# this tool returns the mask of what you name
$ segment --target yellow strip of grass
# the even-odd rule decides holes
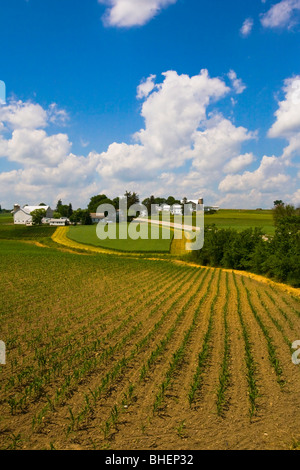
[[[103,249],[99,247],[88,246],[74,241],[68,238],[67,235],[69,228],[67,227],[59,227],[51,237],[53,241],[68,248],[71,248],[89,253],[113,254],[119,256],[133,257],[137,258],[141,256],[136,253],[126,253]],[[294,288],[282,283],[278,283],[267,278],[250,272],[219,268],[226,272],[234,272],[238,275],[241,275],[263,283],[271,285],[290,294],[294,295],[300,298],[300,289]],[[175,245],[170,254],[176,255],[175,254],[179,255],[183,254],[183,251],[185,240],[172,240]],[[191,262],[178,260],[172,260],[172,262],[198,268],[210,269],[212,268],[199,265]],[[164,260],[158,257],[145,258],[145,259],[158,260]]]
[[[260,275],[255,274],[250,272],[231,269],[219,268],[215,269],[220,269],[224,272],[232,273],[234,272],[235,274],[250,278],[259,282],[265,283],[266,284],[271,285],[292,295],[296,296],[300,298],[300,289],[291,287],[291,286],[273,281],[270,279]],[[178,260],[174,260],[175,263],[205,269],[213,269],[208,266],[202,266],[195,263]]]
[[[54,233],[51,238],[54,242],[67,247],[83,251],[96,253],[109,254],[113,254],[124,255],[122,254],[124,253],[107,250],[100,247],[95,247],[82,244],[72,240],[67,237],[67,234],[69,230],[69,227],[58,227]]]
[[[83,251],[87,253],[95,253],[106,254],[135,258],[142,258],[140,257],[146,258],[145,253],[129,252],[124,252],[97,247],[89,245],[82,244],[71,239],[66,236],[69,230],[69,227],[58,227],[54,233],[51,238],[56,243],[72,249]]]

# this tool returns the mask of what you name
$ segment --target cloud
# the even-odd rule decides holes
[[[71,145],[66,134],[59,134],[48,136],[44,130],[34,129],[28,129],[18,129],[13,131],[11,139],[0,139],[0,157],[5,157],[10,161],[19,163],[23,165],[41,165],[41,164],[50,166],[57,165],[69,152],[71,148]]]
[[[149,95],[153,90],[155,86],[155,83],[156,75],[150,75],[147,79],[141,82],[137,89],[137,98],[140,99],[147,98]]]
[[[22,128],[31,129],[43,128],[47,126],[48,120],[47,111],[43,109],[40,105],[27,102],[25,103],[21,101],[12,101],[9,105],[0,107],[0,122],[4,123],[10,129],[18,129]]]
[[[277,196],[284,197],[288,187],[290,201],[298,197],[297,178],[293,177],[292,156],[300,152],[300,130],[294,108],[298,97],[292,93],[294,89],[290,78],[284,82],[284,99],[279,103],[270,137],[285,137],[288,143],[281,156],[264,156],[254,171],[245,171],[256,159],[251,152],[243,152],[243,145],[257,138],[257,133],[236,124],[217,110],[220,100],[230,99],[230,92],[240,90],[244,85],[239,82],[235,72],[231,71],[231,88],[227,86],[224,79],[211,77],[206,69],[197,75],[191,76],[171,71],[164,72],[160,79],[152,75],[141,82],[137,89],[137,96],[141,101],[140,112],[145,125],[133,135],[131,143],[113,142],[102,154],[94,150],[86,156],[71,154],[72,143],[66,133],[50,133],[53,124],[64,126],[68,114],[53,104],[47,109],[31,102],[11,101],[0,109],[0,157],[15,163],[20,168],[0,173],[0,198],[2,206],[16,202],[37,203],[43,200],[54,205],[59,198],[85,208],[90,196],[99,193],[107,193],[110,197],[123,194],[126,189],[136,191],[143,197],[152,194],[196,198],[203,194],[207,202],[236,207],[241,204],[245,207],[262,206],[271,205]]]
[[[245,127],[236,127],[231,121],[218,114],[209,119],[206,123],[206,129],[202,131],[198,131],[195,135],[194,149],[192,153],[193,157],[193,167],[199,171],[207,173],[207,178],[211,178],[211,172],[217,172],[218,177],[221,177],[223,168],[229,165],[233,166],[232,160],[237,158],[240,154],[242,144],[245,142],[255,138],[256,134],[248,131]]]
[[[199,126],[206,126],[207,116],[206,112],[208,105],[227,95],[230,91],[223,81],[217,78],[210,78],[207,70],[202,70],[200,74],[192,77],[185,75],[179,75],[174,71],[169,71],[163,74],[163,82],[152,87],[152,92],[148,95],[142,106],[141,114],[145,122],[145,127],[133,135],[136,143],[132,145],[113,143],[106,152],[102,153],[98,170],[101,175],[110,176],[114,174],[127,181],[133,180],[137,178],[146,180],[155,177],[159,172],[181,167],[197,156],[194,150],[198,135]]]
[[[177,2],[177,0],[98,0],[98,2],[108,6],[103,19],[105,24],[109,26],[122,27],[126,27],[141,26],[147,23],[163,9]]]
[[[292,196],[291,200],[294,205],[295,203],[295,206],[300,207],[300,189],[298,189]]]
[[[254,162],[255,160],[253,153],[245,153],[247,154],[237,156],[233,158],[225,165],[224,170],[227,173],[237,173]]]
[[[271,156],[273,157],[264,156],[257,170],[251,172],[247,171],[240,175],[228,175],[223,179],[219,185],[219,190],[223,192],[248,192],[254,189],[258,190],[263,193],[263,192],[276,191],[280,192],[285,191],[286,187],[290,180],[290,176],[286,174],[284,163],[280,157]]]
[[[269,138],[282,138],[287,140],[288,144],[283,151],[282,157],[284,160],[286,165],[291,167],[296,164],[292,161],[296,158],[300,156],[300,118],[299,114],[300,96],[300,76],[294,76],[296,77],[289,78],[284,81],[283,91],[285,95],[284,99],[278,103],[278,108],[275,114],[276,119],[268,133]]]
[[[246,37],[250,35],[252,31],[254,24],[254,22],[252,18],[247,18],[244,22],[240,30],[240,32],[243,37]]]
[[[224,170],[230,173],[219,183],[219,190],[228,194],[220,202],[227,203],[234,200],[236,194],[242,195],[248,192],[255,196],[256,205],[260,206],[257,194],[261,197],[270,197],[280,194],[282,199],[295,203],[299,203],[299,175],[295,177],[297,166],[293,161],[293,157],[300,155],[300,120],[299,115],[300,93],[300,77],[298,76],[284,80],[283,91],[285,95],[283,100],[278,103],[278,108],[275,114],[276,119],[268,133],[269,138],[283,138],[287,140],[288,144],[284,149],[282,155],[278,157],[274,156],[264,156],[261,161],[257,169],[253,171],[246,171],[241,174],[233,174],[238,168],[235,163],[239,164],[240,156],[225,166]],[[248,160],[251,161],[251,153]]]
[[[276,120],[275,122],[269,131],[269,137],[278,138],[286,138],[288,139],[293,137],[300,132],[300,115],[299,111],[300,99],[300,76],[295,76],[295,77],[284,80],[283,92],[285,93],[285,99],[279,103],[279,107],[275,114]]]
[[[300,0],[282,0],[279,2],[272,6],[266,13],[261,16],[261,21],[262,25],[266,28],[286,28],[290,29],[294,27],[298,23],[299,19],[300,4]]]
[[[242,94],[245,90],[247,88],[245,84],[243,83],[242,79],[238,79],[237,76],[236,72],[232,70],[229,71],[228,76],[232,83],[234,89],[237,94]]]
[[[56,104],[52,104],[47,111],[39,105],[30,102],[12,101],[6,106],[0,106],[0,127],[1,131],[0,138],[0,157],[5,157],[10,161],[19,163],[23,165],[37,165],[46,164],[50,166],[57,165],[70,151],[71,145],[66,134],[58,134],[49,136],[44,129],[51,123],[56,123],[61,124],[65,122],[67,114],[64,110],[59,110]],[[10,136],[6,135],[10,133]]]

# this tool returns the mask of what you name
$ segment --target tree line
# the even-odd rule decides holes
[[[111,199],[104,194],[92,196],[86,209],[77,208],[79,209],[73,211],[72,203],[64,204],[61,199],[58,201],[52,217],[57,219],[64,218],[69,219],[71,223],[77,224],[79,223],[83,225],[93,225],[92,219],[90,214],[98,212],[100,206],[106,204],[112,205],[117,211],[120,207],[120,198],[118,197]],[[171,206],[181,202],[170,195],[168,198],[157,198],[152,195],[141,202],[147,207],[149,213],[150,213],[152,204],[159,204],[157,205],[167,204]],[[135,204],[140,204],[140,196],[135,192],[126,191],[123,197],[126,200],[128,209]],[[46,204],[40,203],[41,209],[37,209],[32,215],[34,224],[37,225],[41,224],[46,214],[42,207]],[[128,221],[132,218],[128,217]]]
[[[280,282],[288,283],[295,287],[300,287],[300,208],[296,208],[292,205],[286,205],[281,201],[276,201],[273,210],[273,214],[275,229],[275,235],[269,238],[265,237],[261,229],[257,228],[253,229],[249,229],[239,232],[233,229],[218,229],[215,225],[205,226],[205,241],[203,249],[190,255],[196,257],[198,262],[203,265],[249,271],[269,277]]]

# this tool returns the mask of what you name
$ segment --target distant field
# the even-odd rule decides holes
[[[12,224],[13,222],[13,218],[11,214],[4,213],[6,214],[0,214],[0,225],[5,224]]]
[[[221,229],[233,229],[239,231],[257,227],[262,229],[263,233],[267,235],[274,235],[275,231],[272,210],[229,210],[223,209],[212,215],[205,214],[205,226],[214,224]],[[195,215],[185,217],[185,225],[195,225]],[[170,221],[174,222],[174,216],[170,216]],[[154,219],[158,219],[157,215]]]
[[[55,232],[56,228],[47,226],[33,226],[29,227],[22,225],[6,225],[3,221],[6,217],[0,217],[0,239],[14,240],[18,239],[23,240],[21,239],[30,240],[37,240],[42,239],[46,237],[50,237]]]
[[[1,339],[6,345],[6,365],[0,366],[0,449],[73,450],[126,450],[155,449],[167,450],[190,449],[284,449],[300,447],[300,380],[299,367],[292,363],[291,343],[300,337],[300,299],[280,289],[231,272],[162,260],[123,257],[116,254],[81,254],[58,250],[54,246],[45,248],[14,240],[0,240],[0,282],[2,290],[0,324]],[[75,228],[74,233],[79,233],[84,227]]]
[[[240,231],[250,228],[260,227],[266,235],[273,235],[275,232],[275,227],[274,227],[272,211],[270,210],[264,210],[260,211],[254,210],[221,210],[213,215],[205,215],[205,225],[215,224],[217,227],[227,229],[231,228]]]
[[[165,253],[170,251],[170,249],[173,237],[172,232],[169,239],[163,239],[163,236],[167,236],[169,234],[169,230],[159,227],[159,240],[154,240],[150,239],[150,226],[149,229],[149,240],[133,240],[129,238],[126,240],[119,240],[119,224],[116,225],[117,231],[117,239],[113,240],[109,239],[101,240],[97,237],[96,229],[97,225],[89,226],[82,226],[70,227],[68,233],[68,238],[76,242],[113,250],[132,252],[153,252],[157,253],[161,252]]]

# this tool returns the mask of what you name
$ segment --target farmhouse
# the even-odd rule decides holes
[[[182,215],[182,206],[179,204],[174,204],[172,207],[171,213],[174,215]]]
[[[162,211],[165,212],[171,212],[171,206],[167,204],[163,204],[162,207]]]
[[[56,219],[52,218],[41,221],[44,223],[48,223],[51,226],[64,226],[69,225],[70,222],[69,219],[65,218]]]
[[[198,204],[199,205],[203,205],[204,207],[204,212],[207,213],[216,212],[220,210],[220,207],[216,206],[206,206],[205,207],[203,198],[198,199],[200,200],[188,200],[186,203],[186,204],[191,206],[190,212],[196,212]],[[182,204],[184,203],[183,199],[182,201],[181,200]]]
[[[207,213],[214,212],[212,213],[219,211],[220,209],[220,207],[218,206],[205,206],[204,211]]]
[[[31,213],[36,210],[44,209],[46,212],[46,218],[50,218],[53,216],[53,212],[50,207],[51,206],[24,206],[22,209],[19,204],[15,204],[12,212],[14,219],[14,224],[19,225],[30,225],[32,222],[32,218]]]
[[[93,224],[99,223],[100,222],[105,218],[105,214],[103,213],[90,213],[90,216],[92,220]]]

